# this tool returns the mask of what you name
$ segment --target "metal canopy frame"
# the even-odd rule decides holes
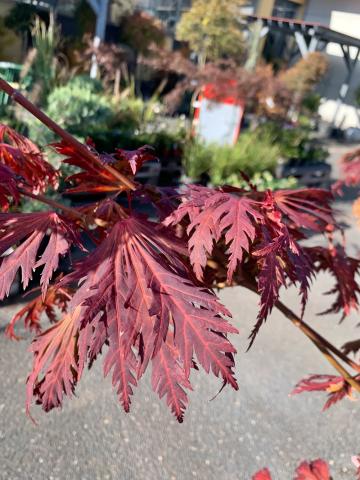
[[[336,110],[333,119],[333,124],[335,124],[341,104],[345,101],[360,54],[360,39],[342,33],[331,29],[327,26],[320,23],[312,23],[294,19],[275,17],[264,17],[251,15],[247,17],[249,22],[256,22],[261,21],[263,34],[267,35],[270,30],[281,32],[285,35],[294,37],[300,53],[303,58],[310,53],[320,49],[324,49],[328,43],[337,43],[341,48],[347,72],[346,76],[339,90]],[[355,58],[351,58],[350,47],[356,48]]]

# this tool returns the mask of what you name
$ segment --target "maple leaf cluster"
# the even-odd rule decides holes
[[[0,206],[2,210],[6,210],[10,207],[9,197],[16,203],[19,201],[19,197],[18,187],[21,186],[28,189],[33,193],[38,193],[43,192],[51,186],[56,188],[58,181],[58,173],[46,160],[39,148],[28,139],[21,135],[11,128],[5,125],[0,125]]]
[[[304,247],[302,242],[308,235],[329,232],[332,238],[336,225],[331,206],[332,194],[326,190],[308,189],[259,192],[253,187],[248,190],[226,187],[214,189],[192,185],[181,192],[137,185],[135,175],[143,163],[156,157],[148,145],[134,151],[118,150],[112,154],[99,153],[91,143],[83,145],[63,134],[62,141],[52,146],[64,161],[81,170],[67,180],[70,185],[66,193],[104,193],[105,199],[74,208],[41,199],[51,207],[48,212],[16,213],[12,209],[23,195],[33,195],[56,183],[58,175],[31,142],[7,127],[1,126],[0,130],[10,143],[1,145],[0,192],[4,211],[11,206],[11,211],[0,213],[0,300],[5,298],[20,271],[24,290],[29,286],[34,270],[39,269],[41,293],[19,312],[10,323],[7,332],[10,337],[17,337],[13,327],[22,319],[35,336],[31,346],[33,366],[27,381],[27,409],[29,413],[33,398],[46,411],[62,405],[65,396],[72,396],[83,373],[103,353],[105,375],[111,374],[113,386],[125,411],[129,411],[135,388],[147,369],[151,370],[152,388],[167,404],[177,419],[182,422],[192,384],[192,375],[201,368],[220,379],[220,388],[229,385],[237,391],[238,384],[234,374],[236,350],[229,338],[238,331],[230,322],[231,314],[220,302],[214,290],[222,286],[241,285],[258,293],[260,297],[259,314],[250,338],[250,345],[274,307],[280,306],[280,290],[294,284],[301,295],[301,318],[304,314],[311,281],[320,270],[329,270],[335,278],[335,300],[328,311],[346,315],[358,306],[359,288],[355,279],[360,262],[347,256],[343,247],[331,242],[330,247]],[[351,393],[346,379],[328,378],[321,383],[315,377],[300,385],[297,390],[324,390],[339,399]],[[132,207],[135,198],[152,204],[159,211],[156,219],[141,215]],[[81,248],[83,253],[66,274],[61,274],[61,258],[70,258],[73,248]],[[48,316],[51,328],[43,329],[42,314]]]
[[[322,459],[318,459],[310,462],[304,461],[296,468],[294,480],[331,480],[330,472],[328,464]],[[269,469],[266,468],[253,475],[252,480],[273,480]]]

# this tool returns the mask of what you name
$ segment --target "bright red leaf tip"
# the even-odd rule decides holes
[[[335,285],[327,294],[329,295],[336,294],[335,300],[331,306],[325,311],[320,314],[324,315],[330,313],[342,313],[342,319],[349,315],[353,309],[357,312],[359,305],[360,291],[360,287],[356,277],[360,272],[360,260],[347,256],[343,245],[330,245],[330,248],[316,247],[311,247],[306,249],[307,253],[310,257],[316,271],[327,271],[335,278]]]
[[[124,170],[127,170],[130,166],[130,172],[134,175],[139,171],[144,163],[148,161],[157,160],[157,158],[155,155],[153,147],[146,145],[136,150],[131,151],[127,150],[120,149],[116,149],[114,156],[122,165]]]
[[[270,471],[266,468],[262,470],[256,473],[256,474],[252,476],[252,480],[272,480],[272,478],[270,472]]]
[[[141,218],[131,217],[117,222],[101,245],[87,258],[77,265],[74,271],[62,280],[61,284],[80,282],[69,309],[82,305],[78,329],[77,346],[67,340],[66,360],[82,372],[83,362],[94,360],[94,343],[101,336],[101,342],[95,349],[97,354],[105,341],[110,345],[104,359],[104,371],[106,375],[112,371],[112,380],[123,408],[129,410],[134,388],[150,362],[152,363],[152,385],[161,398],[165,395],[167,403],[180,422],[188,401],[185,390],[191,388],[189,377],[195,358],[207,373],[212,372],[234,388],[238,386],[233,374],[235,349],[225,335],[238,332],[222,317],[230,314],[218,301],[212,292],[190,280],[191,276],[182,258],[184,247],[178,240],[161,231],[155,230],[153,224]],[[45,391],[45,386],[52,383],[53,362],[57,367],[63,360],[55,353],[54,359],[34,369],[36,373],[31,382],[35,396],[41,401],[46,394],[46,409],[59,406],[58,393],[52,402],[52,393]],[[40,338],[36,352],[40,359],[45,353],[41,347],[45,345]],[[55,333],[58,340],[63,331],[60,327]],[[42,369],[43,380],[34,381]],[[44,385],[39,396],[37,384]],[[67,316],[64,323],[69,324],[70,320]],[[71,326],[71,331],[74,336],[76,331]],[[76,377],[70,383],[75,386]]]
[[[41,331],[41,324],[40,322],[42,313],[45,313],[51,323],[56,323],[57,317],[55,307],[64,313],[66,310],[68,301],[71,298],[68,292],[63,288],[58,288],[54,286],[50,286],[44,295],[42,294],[36,297],[28,303],[13,317],[6,329],[6,335],[12,339],[19,339],[14,330],[15,325],[21,320],[23,319],[26,328],[36,332],[38,335]]]
[[[360,456],[358,455],[354,455],[356,456],[352,456],[351,459],[353,464],[357,470],[356,471],[356,479],[359,480],[360,480]]]
[[[304,461],[300,464],[296,470],[294,480],[331,480],[330,473],[328,465],[323,459],[318,459],[310,462]],[[253,475],[251,480],[273,480],[269,470],[266,468]]]
[[[32,278],[32,273],[35,268],[43,266],[40,283],[41,283],[43,292],[45,292],[53,274],[58,267],[60,257],[68,252],[72,244],[79,244],[78,236],[75,225],[57,213],[51,212],[38,212],[40,213],[16,214],[0,213],[0,253],[3,257],[0,266],[0,299],[8,296],[17,271],[21,268],[23,289],[25,289]],[[45,237],[47,241],[45,249],[40,255],[39,250]]]
[[[343,377],[332,375],[310,375],[299,382],[291,393],[293,395],[306,392],[321,391],[328,393],[328,399],[323,408],[324,412],[333,405],[346,397],[353,399],[352,395],[353,391],[351,385],[347,383]],[[360,380],[360,375],[355,378]]]
[[[305,461],[296,469],[296,475],[294,480],[331,480],[329,468],[326,462],[322,459],[318,459],[309,463]]]
[[[22,179],[23,186],[27,187],[34,193],[44,192],[50,186],[57,187],[58,181],[58,172],[45,159],[39,148],[28,139],[24,137],[6,125],[0,124],[0,162],[8,167],[19,177],[18,182]]]

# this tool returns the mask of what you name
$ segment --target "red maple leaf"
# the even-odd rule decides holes
[[[265,468],[263,469],[252,476],[252,480],[272,480],[272,478],[270,472],[267,468]]]
[[[328,190],[312,188],[314,189],[282,190],[278,190],[272,193],[274,202],[279,210],[293,223],[296,228],[301,227],[313,231],[323,232],[327,225],[333,225],[335,222],[330,204],[333,199],[332,193]]]
[[[317,459],[317,460],[310,462],[303,461],[300,465],[296,470],[296,476],[294,480],[331,480],[329,468],[326,462],[321,459]]]
[[[116,149],[114,156],[116,159],[118,165],[123,167],[124,171],[130,171],[134,175],[139,171],[144,163],[148,161],[156,160],[157,158],[154,153],[154,148],[148,145],[145,145],[136,150],[132,150]]]
[[[104,363],[105,373],[113,372],[113,382],[124,409],[129,410],[133,389],[151,360],[153,368],[152,383],[160,397],[166,395],[167,402],[180,422],[188,399],[183,388],[190,388],[189,377],[194,355],[207,373],[212,372],[237,390],[237,384],[232,372],[234,348],[226,338],[226,334],[238,331],[221,316],[229,314],[212,293],[203,287],[192,282],[182,256],[186,251],[180,242],[163,232],[155,230],[153,224],[143,219],[130,217],[115,224],[108,236],[90,257],[78,264],[74,271],[62,280],[61,284],[80,282],[69,309],[82,305],[78,347],[84,358],[92,347],[93,339],[100,324],[109,346]],[[44,378],[52,377],[51,364],[46,367]],[[46,408],[51,408],[51,395],[46,395]],[[37,393],[36,382],[32,382],[35,396]],[[59,406],[56,397],[52,406]],[[75,347],[71,342],[69,348]]]
[[[33,368],[27,380],[27,411],[30,415],[31,398],[36,395],[44,410],[48,411],[52,408],[61,406],[64,393],[70,397],[74,391],[75,385],[79,378],[78,373],[79,367],[76,355],[77,330],[81,307],[77,307],[73,312],[67,314],[57,323],[52,327],[37,337],[35,339],[31,346],[31,350],[34,354]],[[39,381],[39,374],[45,370],[46,374]]]
[[[20,199],[19,193],[17,189],[17,182],[16,175],[6,165],[0,164],[0,206],[2,210],[8,210],[10,203],[9,197],[13,200],[16,205]]]
[[[328,464],[322,459],[318,459],[310,462],[304,461],[300,464],[296,470],[294,480],[331,480]],[[272,480],[270,471],[266,468],[252,476],[252,480]]]
[[[185,215],[189,215],[190,223],[187,229],[189,240],[188,244],[190,253],[190,259],[197,278],[202,279],[208,256],[212,253],[214,245],[224,235],[226,244],[228,248],[227,253],[229,255],[227,280],[230,284],[238,265],[242,262],[244,252],[249,252],[250,244],[255,240],[255,228],[254,224],[262,219],[262,215],[255,208],[255,203],[244,197],[238,197],[231,194],[199,187],[192,187],[189,191],[189,199],[182,203],[177,212],[165,221],[165,225],[173,225],[180,222]]]
[[[22,271],[22,282],[24,290],[32,278],[32,272],[36,267],[44,266],[41,276],[42,291],[45,292],[53,273],[58,268],[59,257],[66,254],[73,243],[80,244],[74,224],[55,212],[39,212],[37,213],[16,214],[0,213],[0,253],[3,257],[0,266],[0,300],[9,295],[10,288],[19,269]],[[39,249],[46,236],[47,243],[43,253],[39,256]],[[9,248],[14,248],[10,253]]]
[[[357,480],[360,480],[360,455],[355,455],[351,457],[352,462],[357,470],[356,472],[356,476]]]
[[[86,145],[89,151],[98,161],[92,161],[76,148],[63,142],[52,144],[52,146],[57,152],[66,157],[63,162],[79,168],[83,171],[72,175],[66,180],[75,185],[67,190],[68,193],[119,193],[129,189],[119,177],[117,173],[123,174],[127,177],[133,177],[142,165],[145,162],[156,158],[151,147],[145,146],[133,151],[128,151],[119,149],[113,154],[99,154],[94,148],[92,144]]]
[[[324,412],[326,410],[339,401],[346,397],[352,398],[352,388],[343,377],[332,375],[310,375],[310,376],[300,381],[291,393],[291,395],[299,394],[304,392],[323,391],[328,393],[328,399],[323,408]]]
[[[0,124],[0,162],[8,167],[19,177],[18,182],[23,183],[24,186],[30,188],[33,193],[43,192],[51,186],[56,187],[58,183],[58,172],[45,160],[43,155],[39,148],[29,140],[18,133],[6,125]]]
[[[360,287],[357,280],[357,276],[360,271],[360,260],[347,256],[343,246],[330,244],[329,248],[319,247],[314,247],[306,248],[307,255],[310,257],[316,271],[328,271],[335,279],[335,285],[327,294],[329,295],[336,294],[335,302],[325,311],[320,313],[323,315],[330,313],[337,313],[342,312],[342,319],[349,315],[352,310],[358,310],[360,291]]]
[[[227,282],[231,282],[235,273],[244,262],[244,252],[247,260],[256,263],[252,276],[257,277],[258,291],[261,297],[261,304],[257,322],[251,334],[251,345],[257,333],[279,298],[279,290],[289,282],[298,285],[302,299],[302,316],[307,302],[310,282],[314,272],[309,255],[296,241],[303,237],[299,230],[299,226],[315,232],[322,231],[334,221],[330,207],[331,193],[320,189],[298,190],[281,190],[274,193],[268,191],[264,193],[253,190],[249,192],[235,188],[213,190],[205,187],[189,186],[178,208],[164,221],[165,225],[183,225],[186,229],[191,263],[198,278],[202,279],[207,261],[214,251],[215,244],[220,245],[224,240],[229,258],[227,269]]]
[[[10,338],[15,339],[19,339],[14,330],[15,325],[22,319],[24,319],[25,328],[35,331],[38,335],[41,331],[41,326],[40,322],[42,313],[46,314],[50,322],[55,323],[57,319],[56,314],[55,307],[59,308],[62,312],[66,311],[68,300],[69,302],[70,297],[69,293],[63,288],[58,288],[54,286],[50,286],[44,295],[42,294],[36,297],[25,305],[12,319],[6,329],[6,335]]]

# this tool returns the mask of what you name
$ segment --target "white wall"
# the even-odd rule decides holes
[[[310,0],[305,12],[305,21],[321,23],[343,33],[360,38],[360,0]],[[330,44],[327,49],[327,53],[329,61],[329,71],[320,88],[320,93],[324,96],[324,101],[320,110],[321,114],[325,120],[331,122],[333,118],[337,103],[336,101],[340,87],[346,77],[347,72],[341,52],[337,46]],[[337,119],[337,124],[344,127],[359,126],[358,116],[354,104],[354,90],[360,86],[360,58],[355,71],[349,92],[342,106]]]

